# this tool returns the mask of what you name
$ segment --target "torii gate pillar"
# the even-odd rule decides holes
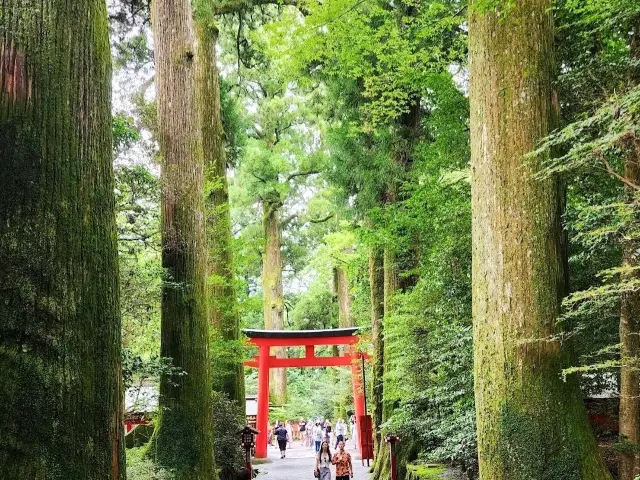
[[[258,370],[258,397],[257,404],[258,408],[256,420],[256,428],[259,432],[256,439],[255,454],[256,458],[267,458],[267,452],[268,431],[269,411],[270,368],[269,363],[270,347],[267,345],[261,345],[259,349]]]
[[[350,350],[352,378],[354,403],[355,415],[357,421],[366,414],[365,407],[364,388],[362,382],[363,377],[362,372],[361,358],[356,351],[355,346],[351,346]],[[361,445],[358,445],[358,450],[361,451]],[[359,435],[359,441],[361,436]]]

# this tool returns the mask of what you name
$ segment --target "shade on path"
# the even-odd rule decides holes
[[[261,472],[256,480],[314,480],[313,472],[314,466],[314,457],[315,453],[314,449],[301,446],[299,441],[295,441],[293,447],[287,450],[287,455],[285,459],[280,459],[280,453],[277,447],[268,446],[268,456],[270,463],[263,464],[254,466]],[[369,480],[368,467],[363,466],[356,450],[347,444],[347,450],[351,454],[354,467],[354,480]],[[335,469],[332,469],[332,479],[335,479]]]

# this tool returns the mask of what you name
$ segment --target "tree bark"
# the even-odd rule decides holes
[[[335,280],[335,286],[338,302],[338,309],[339,313],[338,322],[339,328],[353,327],[353,322],[351,314],[352,298],[350,291],[349,279],[346,270],[337,266],[334,270]]]
[[[375,451],[378,451],[381,441],[381,436],[378,429],[383,422],[383,416],[382,412],[384,385],[383,386],[384,366],[384,331],[383,327],[384,311],[384,276],[383,253],[381,249],[373,247],[370,252],[369,261],[370,295],[371,307],[372,331],[373,357],[372,365],[373,403],[373,423],[375,427]]]
[[[205,161],[205,203],[207,218],[207,239],[209,254],[209,277],[208,288],[210,321],[214,331],[215,337],[232,344],[237,344],[240,338],[239,316],[234,274],[231,229],[231,220],[229,200],[226,157],[224,146],[224,137],[216,47],[218,35],[217,29],[196,21],[198,72],[197,78],[198,100]],[[230,399],[236,401],[243,414],[245,402],[244,373],[241,352],[232,351],[226,358],[212,358],[217,374],[213,376],[214,389],[226,393]]]
[[[189,0],[175,0],[170,2],[160,1],[152,3],[152,20],[155,44],[156,84],[158,111],[158,138],[162,160],[162,263],[167,275],[162,291],[161,356],[172,358],[173,366],[185,374],[163,374],[160,387],[160,409],[152,449],[160,465],[174,469],[178,477],[192,480],[217,478],[213,457],[212,387],[209,353],[209,330],[206,291],[207,256],[205,234],[203,166],[203,153],[196,101],[196,72],[192,12]]]
[[[97,480],[125,478],[120,346],[120,321],[110,103],[111,64],[105,1],[5,0],[0,7],[0,220],[0,420],[0,478],[8,480],[39,479],[81,479]]]
[[[262,279],[263,283],[265,329],[274,330],[284,330],[284,301],[282,277],[281,235],[280,214],[280,205],[276,203],[263,202],[263,229],[265,244]],[[286,369],[271,369],[271,392],[274,402],[280,405],[285,403],[287,394],[286,387]],[[285,351],[283,347],[274,348],[276,357],[285,358]]]
[[[508,11],[500,13],[481,7],[472,11],[470,18],[470,87],[472,164],[474,367],[480,474],[482,480],[611,479],[597,452],[577,383],[573,378],[564,383],[559,374],[568,361],[555,337],[564,275],[560,247],[562,201],[557,180],[533,180],[537,163],[523,158],[550,130],[553,56],[552,0],[524,0],[509,5]]]
[[[621,348],[619,428],[619,432],[621,439],[637,448],[640,440],[640,375],[638,369],[638,361],[640,357],[640,295],[637,291],[624,293],[622,297],[619,332]],[[619,480],[633,480],[640,472],[640,455],[631,451],[622,451],[620,455],[619,468]],[[640,184],[640,169],[638,163],[640,159],[640,145],[638,145],[634,156],[629,155],[625,160],[625,178],[637,185]],[[638,241],[626,240],[623,246],[622,266],[637,269],[639,265],[637,254]],[[630,280],[639,276],[638,271],[635,270],[623,275],[623,279]],[[629,191],[629,196],[633,197],[634,193]]]
[[[621,308],[619,332],[621,346],[619,430],[621,440],[631,444],[637,449],[640,445],[640,373],[638,369],[640,358],[640,292],[635,291],[623,294],[621,301]],[[640,185],[640,141],[632,137],[625,146],[626,153],[624,168],[624,178],[634,185]],[[632,452],[622,451],[619,460],[619,480],[632,480],[640,474],[640,454]],[[637,253],[639,246],[637,240],[624,240],[623,247],[622,266],[638,269],[640,265]],[[640,59],[640,27],[636,25],[632,38],[630,51],[632,59],[636,60]],[[637,67],[630,74],[632,86],[637,85],[640,78]],[[624,274],[622,279],[631,280],[640,276],[637,270]],[[635,196],[634,188],[626,187],[628,200],[633,201]]]

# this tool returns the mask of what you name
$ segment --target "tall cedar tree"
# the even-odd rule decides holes
[[[401,271],[399,258],[394,245],[388,244],[383,248],[382,259],[383,283],[383,302],[384,320],[380,325],[381,329],[376,340],[380,346],[378,359],[374,355],[374,371],[380,368],[383,374],[380,389],[383,401],[381,415],[384,423],[392,416],[394,407],[392,399],[384,393],[384,377],[389,374],[389,345],[384,342],[384,324],[390,322],[394,313],[394,296],[405,287],[411,287],[412,277],[405,277],[405,283],[401,282]],[[399,168],[401,175],[391,180],[385,195],[384,204],[391,205],[400,200],[404,200],[404,193],[398,194],[402,188],[402,184],[413,164],[414,148],[422,133],[421,124],[422,117],[420,99],[414,95],[407,110],[398,120],[396,127],[396,145],[393,152],[393,161]],[[388,477],[390,473],[390,463],[384,460],[390,455],[388,442],[378,442],[375,458],[379,459],[375,463],[373,473],[373,480],[381,480]],[[414,264],[415,258],[408,258],[408,264]],[[405,252],[411,257],[414,252]],[[412,9],[408,8],[406,13],[410,14]],[[383,366],[377,366],[381,362]]]
[[[205,164],[207,232],[209,256],[209,314],[211,325],[220,339],[230,342],[237,342],[240,338],[238,305],[235,285],[231,236],[231,222],[224,137],[216,48],[218,30],[203,20],[196,22],[196,36],[198,44],[198,67],[197,84]],[[214,378],[214,389],[226,393],[230,399],[236,401],[244,414],[245,391],[244,384],[244,369],[241,356],[231,356],[231,359],[217,358],[211,360],[219,363],[220,378]]]
[[[525,0],[511,3],[502,12],[472,3],[469,33],[472,172],[473,250],[473,288],[475,387],[480,474],[483,480],[577,479],[590,480],[611,479],[610,475],[599,458],[576,381],[562,381],[560,373],[567,360],[559,342],[554,338],[564,280],[560,241],[562,205],[559,184],[554,180],[533,180],[532,175],[538,165],[523,158],[549,130],[552,114],[553,23],[551,0]]]
[[[203,165],[204,161],[196,100],[196,68],[192,12],[189,0],[152,2],[152,21],[155,45],[156,82],[158,117],[158,138],[162,160],[162,263],[167,272],[162,292],[161,355],[172,359],[173,366],[181,372],[162,376],[160,388],[160,412],[152,447],[159,465],[175,469],[178,477],[192,480],[217,478],[213,454],[212,393],[209,352],[209,332],[206,291],[207,257],[205,230]]]
[[[383,327],[384,311],[384,276],[383,253],[382,249],[372,246],[369,257],[369,275],[372,330],[373,357],[372,372],[372,381],[373,407],[372,418],[374,425],[379,426],[383,424],[383,414],[382,409],[383,401],[384,351],[384,331]],[[380,431],[377,427],[375,430],[375,449],[377,452],[381,442],[381,435]]]
[[[5,0],[0,8],[0,243],[0,478],[8,480],[39,479],[124,479],[119,305],[110,104],[111,74],[107,14],[104,1]]]
[[[263,269],[262,278],[264,301],[264,319],[265,329],[272,330],[284,330],[284,300],[282,274],[283,270],[281,247],[282,243],[281,232],[280,210],[282,205],[280,201],[263,201],[263,230],[265,244],[263,258]],[[271,369],[271,394],[275,403],[280,404],[286,403],[286,369]],[[283,347],[275,347],[275,355],[279,358],[284,358],[285,352]]]
[[[619,328],[621,351],[619,430],[622,440],[633,444],[637,447],[640,440],[640,373],[638,369],[638,360],[640,356],[640,293],[636,291],[623,294],[621,303],[620,324]],[[630,185],[640,185],[640,139],[632,136],[624,140],[623,150],[626,154],[624,162],[624,176]],[[632,480],[640,474],[640,454],[630,449],[625,449],[620,453],[619,472],[619,480]],[[637,278],[640,274],[637,270],[640,266],[638,259],[638,240],[633,238],[623,241],[623,267],[627,267],[631,270],[624,276]],[[640,25],[635,25],[631,39],[630,53],[635,62],[640,61]],[[640,66],[634,65],[630,78],[632,87],[640,83]],[[627,187],[628,197],[632,200],[637,193],[634,188]],[[640,16],[635,19],[640,23]]]

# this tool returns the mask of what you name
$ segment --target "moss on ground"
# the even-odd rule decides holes
[[[437,480],[443,478],[442,474],[446,471],[445,467],[437,465],[407,465],[407,480]]]

